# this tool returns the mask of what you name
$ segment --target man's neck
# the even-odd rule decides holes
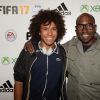
[[[89,46],[91,46],[96,42],[97,38],[96,37],[94,38],[90,41],[87,43],[82,42],[83,46],[91,47]]]

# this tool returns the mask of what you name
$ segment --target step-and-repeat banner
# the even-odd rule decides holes
[[[14,83],[13,74],[13,67],[20,52],[23,47],[25,42],[29,39],[31,38],[29,32],[28,33],[28,29],[30,22],[30,20],[34,14],[35,15],[40,9],[55,9],[57,10],[64,15],[65,22],[67,31],[66,34],[61,42],[62,44],[66,42],[72,38],[75,34],[75,23],[77,16],[79,16],[81,13],[86,12],[91,14],[95,17],[97,26],[97,32],[100,33],[100,0],[0,0],[0,100],[13,100]]]

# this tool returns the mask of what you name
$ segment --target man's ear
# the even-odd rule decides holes
[[[96,30],[97,32],[97,27],[96,25],[93,29],[93,32],[96,33],[97,33]]]
[[[77,30],[75,29],[76,34],[77,32]]]
[[[97,30],[97,25],[95,25],[95,33]]]
[[[75,32],[77,32],[77,29],[75,25]]]

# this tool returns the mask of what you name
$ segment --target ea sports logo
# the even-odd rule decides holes
[[[5,35],[6,40],[7,40],[11,42],[15,40],[16,40],[17,36],[16,32],[15,31],[10,29],[10,30],[7,31]]]

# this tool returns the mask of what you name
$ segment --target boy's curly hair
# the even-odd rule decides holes
[[[55,10],[41,10],[38,12],[39,13],[32,17],[33,18],[29,21],[31,21],[31,23],[29,27],[29,31],[32,36],[32,38],[35,42],[39,42],[40,40],[41,39],[39,34],[41,25],[42,24],[48,23],[49,24],[52,22],[54,22],[57,28],[58,32],[58,36],[56,40],[56,41],[60,41],[65,34],[65,30],[66,31],[64,22],[63,17],[60,13]]]

